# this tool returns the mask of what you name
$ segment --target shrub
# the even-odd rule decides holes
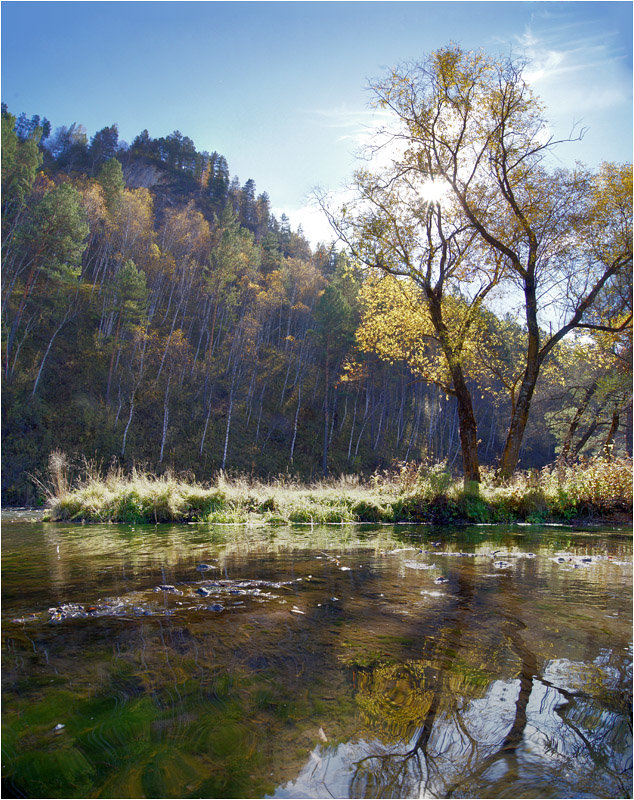
[[[182,496],[182,500],[187,512],[189,518],[195,521],[201,521],[207,519],[212,512],[216,512],[222,509],[227,502],[226,493],[219,489],[210,490],[201,488],[196,486],[188,486],[183,489]]]
[[[287,511],[289,522],[300,523],[323,524],[338,523],[354,523],[356,520],[351,510],[347,505],[341,504],[333,504],[332,500],[323,504],[309,499],[300,505],[291,504]]]
[[[210,511],[206,517],[204,522],[220,524],[242,524],[248,521],[248,513],[244,507],[237,507],[230,503],[222,507]]]
[[[599,514],[632,510],[632,460],[624,458],[610,459],[600,457],[587,461],[583,461],[576,465],[559,466],[542,470],[540,482],[548,496],[553,509],[559,514],[571,516],[578,513]]]
[[[394,521],[394,511],[392,507],[381,504],[373,499],[361,499],[354,503],[351,508],[351,512],[357,520],[365,522],[389,522]]]
[[[424,499],[430,501],[448,494],[450,489],[454,484],[454,480],[445,463],[440,463],[428,467],[419,469],[418,476],[415,486],[415,494]]]
[[[80,514],[84,508],[84,505],[81,498],[76,495],[70,495],[57,500],[51,514],[51,520],[72,520]]]
[[[117,498],[113,512],[113,517],[120,522],[129,523],[139,523],[146,520],[146,509],[138,491],[133,488],[128,491],[123,493]]]
[[[399,522],[409,522],[413,521],[412,512],[407,499],[403,497],[399,497],[391,503],[392,515],[392,521]]]
[[[547,516],[548,509],[545,495],[542,488],[530,488],[525,491],[517,493],[515,497],[515,510],[518,517],[529,521],[543,521]]]
[[[178,513],[183,505],[182,498],[176,497],[172,487],[166,481],[155,481],[153,486],[149,487],[148,495],[146,499],[146,511],[149,512],[150,521],[155,523],[168,522],[173,521],[178,518]]]
[[[492,521],[492,511],[488,503],[482,498],[471,493],[461,493],[457,499],[456,504],[458,514],[470,522],[478,524],[488,523]]]
[[[51,490],[52,495],[57,498],[64,498],[68,493],[70,489],[68,472],[69,464],[66,454],[59,450],[55,450],[50,453],[48,461],[48,473]]]

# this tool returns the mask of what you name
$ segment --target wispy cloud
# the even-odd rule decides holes
[[[573,113],[577,115],[614,107],[631,101],[631,72],[627,64],[627,55],[618,48],[618,31],[606,33],[604,29],[599,36],[594,33],[589,19],[568,24],[561,19],[554,19],[552,13],[538,16],[521,34],[515,36],[515,43],[529,62],[525,75],[556,116]]]
[[[372,108],[358,109],[350,108],[344,105],[332,108],[310,109],[306,112],[315,119],[315,123],[325,128],[341,131],[336,141],[346,141],[357,147],[363,147],[371,143],[378,130],[390,122],[392,115],[385,110]]]
[[[552,155],[567,164],[579,160],[594,166],[604,160],[630,160],[632,145],[632,76],[631,51],[622,31],[609,25],[599,9],[602,4],[585,3],[540,3],[526,27],[511,40],[513,55],[526,58],[527,64],[524,75],[544,105],[549,125],[547,132],[557,140],[573,139],[570,145],[564,145]]]
[[[356,127],[374,124],[377,118],[384,117],[387,113],[379,109],[369,108],[362,109],[349,107],[344,104],[330,108],[319,108],[307,109],[306,112],[320,118],[325,126],[335,128],[343,128]]]

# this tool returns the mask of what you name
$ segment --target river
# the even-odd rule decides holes
[[[171,526],[73,525],[32,521],[28,514],[10,514],[3,520],[2,551],[2,797],[225,797],[472,797],[632,797],[632,538],[629,530],[517,527],[354,526],[273,528],[191,525]]]

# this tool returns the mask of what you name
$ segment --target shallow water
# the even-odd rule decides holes
[[[3,797],[631,797],[632,539],[629,531],[478,527],[455,530],[407,526],[270,529],[212,526],[80,526],[24,521],[24,516],[2,522]]]

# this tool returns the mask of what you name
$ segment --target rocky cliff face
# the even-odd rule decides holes
[[[169,182],[165,173],[159,166],[148,161],[135,159],[122,166],[123,173],[127,188],[146,188],[151,189],[158,186],[164,186]]]
[[[123,176],[128,189],[146,188],[153,193],[155,213],[160,216],[167,207],[184,206],[196,193],[199,188],[192,176],[184,172],[169,170],[166,166],[146,158],[134,156],[128,158],[122,165]]]

